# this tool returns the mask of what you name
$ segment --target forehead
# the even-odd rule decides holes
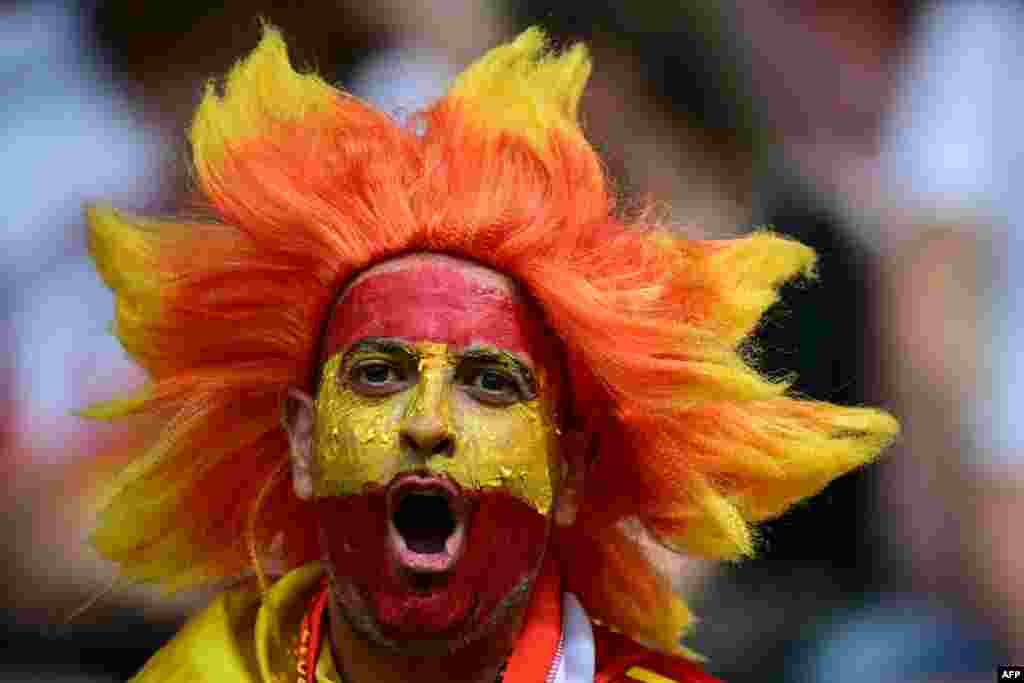
[[[409,340],[445,343],[459,348],[484,344],[514,352],[536,362],[543,362],[551,356],[553,346],[539,313],[513,280],[502,274],[474,263],[448,256],[435,254],[418,254],[388,261],[363,273],[346,288],[335,307],[325,338],[325,358],[345,350],[355,342],[367,337],[395,337]]]

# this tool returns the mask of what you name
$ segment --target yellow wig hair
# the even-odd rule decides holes
[[[230,72],[222,93],[208,86],[190,132],[198,188],[217,220],[178,222],[138,218],[105,206],[90,208],[91,247],[99,272],[117,295],[116,332],[124,347],[148,371],[150,383],[136,395],[91,408],[97,418],[150,413],[166,420],[161,434],[125,473],[95,532],[94,543],[130,576],[176,589],[239,574],[276,542],[290,567],[318,557],[312,513],[293,493],[279,408],[289,386],[310,387],[325,317],[340,288],[362,268],[416,250],[470,258],[515,278],[530,292],[564,349],[572,391],[570,418],[595,437],[590,472],[577,523],[555,537],[568,586],[597,619],[644,643],[676,655],[691,616],[629,530],[640,527],[668,549],[708,558],[738,558],[754,552],[752,523],[774,517],[844,473],[872,459],[897,433],[897,422],[883,412],[792,398],[785,382],[766,380],[747,364],[739,350],[788,278],[812,274],[814,255],[807,247],[766,232],[730,241],[690,241],[671,229],[619,217],[600,161],[578,127],[577,105],[591,66],[583,45],[554,55],[534,28],[467,68],[444,97],[403,126],[315,76],[293,71],[280,33],[268,26],[258,47]]]

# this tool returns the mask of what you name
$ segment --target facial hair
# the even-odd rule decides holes
[[[386,496],[384,487],[369,487],[361,494],[317,500],[324,554],[332,570],[336,599],[350,624],[363,635],[382,645],[417,650],[455,649],[484,635],[514,606],[526,601],[529,586],[538,571],[546,545],[547,519],[521,500],[498,488],[462,492],[469,500],[464,552],[448,574],[420,579],[408,576],[397,563],[389,546]]]

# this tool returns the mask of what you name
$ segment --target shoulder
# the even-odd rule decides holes
[[[202,681],[216,681],[220,683],[259,683],[267,679],[267,673],[284,669],[295,671],[290,648],[293,620],[298,625],[309,592],[317,586],[322,573],[317,563],[294,570],[277,581],[264,597],[255,585],[240,586],[220,593],[202,612],[191,618],[169,643],[159,650],[133,679],[131,683],[190,683]]]
[[[625,637],[595,623],[593,627],[597,658],[597,673],[594,683],[722,683],[719,679],[707,673],[696,663],[687,659],[667,655],[644,647]]]
[[[133,679],[133,683],[172,683],[211,680],[229,682],[258,681],[255,663],[253,633],[260,600],[259,591],[247,586],[223,592],[204,610],[190,619],[171,641],[157,652]]]

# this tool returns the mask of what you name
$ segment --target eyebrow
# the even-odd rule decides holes
[[[419,354],[411,344],[394,338],[382,337],[366,337],[351,345],[342,358],[343,366],[354,354],[365,353],[398,354],[408,356],[410,360],[417,359]]]
[[[534,372],[528,362],[512,352],[488,345],[478,344],[464,349],[459,355],[460,361],[471,361],[486,362],[509,367],[519,375],[525,384],[525,388],[531,396],[535,395],[537,390]]]
[[[536,395],[537,387],[535,374],[529,362],[512,352],[485,344],[473,344],[456,355],[460,364],[465,361],[487,363],[504,366],[514,371],[521,379],[525,386],[521,387],[532,397]],[[393,337],[366,337],[354,342],[343,355],[342,366],[346,365],[353,355],[363,353],[400,354],[412,361],[418,360],[420,356],[414,344]]]

